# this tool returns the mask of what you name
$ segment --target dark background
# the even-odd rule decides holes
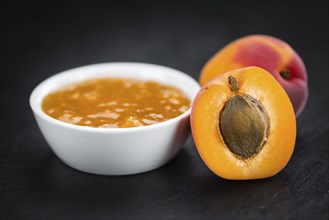
[[[322,1],[199,1],[160,1],[150,2],[120,1],[113,3],[102,1],[72,1],[47,3],[30,1],[0,2],[1,64],[1,114],[0,183],[0,219],[102,219],[117,218],[182,219],[295,218],[328,219],[329,170],[328,157],[328,1]],[[300,54],[308,70],[310,94],[306,108],[298,119],[298,135],[294,154],[285,169],[272,178],[250,181],[227,181],[216,176],[204,165],[197,152],[190,136],[178,155],[170,162],[157,170],[137,175],[112,177],[87,174],[75,170],[62,163],[52,152],[43,138],[35,122],[28,102],[31,91],[41,81],[54,74],[67,69],[84,65],[104,62],[127,61],[154,63],[179,69],[197,79],[201,68],[211,56],[230,41],[246,35],[259,33],[273,35],[286,41]]]

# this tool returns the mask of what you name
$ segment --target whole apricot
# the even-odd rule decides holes
[[[257,66],[269,71],[286,91],[293,105],[296,116],[300,115],[307,101],[308,96],[307,75],[304,63],[298,54],[285,42],[275,37],[264,35],[250,35],[234,41],[229,44],[213,56],[202,69],[199,81],[201,85],[203,85],[213,78],[219,75],[232,70],[249,66]]]
[[[296,120],[293,107],[287,94],[273,76],[265,70],[258,67],[248,67],[246,68],[238,69],[221,75],[211,80],[202,87],[193,102],[190,120],[193,138],[200,156],[207,166],[217,175],[227,179],[240,180],[266,178],[274,175],[284,168],[290,159],[294,149],[296,134]]]

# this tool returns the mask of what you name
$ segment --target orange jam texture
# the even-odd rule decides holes
[[[141,81],[129,79],[113,78],[103,78],[84,81],[64,88],[51,93],[44,98],[42,105],[43,111],[50,116],[61,121],[77,125],[94,127],[109,128],[117,128],[145,126],[162,122],[177,117],[189,109],[191,104],[189,99],[183,92],[176,88],[168,85],[163,85],[153,81]]]

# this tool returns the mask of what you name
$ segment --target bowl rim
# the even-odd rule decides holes
[[[191,104],[190,108],[182,114],[174,118],[165,121],[150,125],[138,127],[118,128],[103,128],[84,126],[67,123],[56,119],[48,115],[41,109],[41,105],[37,106],[37,102],[38,94],[42,88],[50,82],[58,78],[68,74],[73,71],[82,70],[86,68],[99,67],[103,66],[105,67],[119,65],[130,65],[137,66],[141,68],[144,66],[161,69],[173,72],[178,75],[182,77],[191,84],[196,88],[200,89],[201,87],[194,78],[183,72],[173,68],[155,64],[138,62],[108,62],[106,63],[99,63],[81,66],[65,70],[55,74],[45,79],[38,84],[32,91],[30,95],[29,102],[31,108],[34,114],[40,117],[44,120],[48,122],[64,128],[88,132],[99,133],[127,133],[133,132],[146,131],[151,129],[155,129],[169,125],[173,124],[190,115],[193,103],[193,98],[190,98]],[[93,77],[84,79],[92,79]],[[95,79],[100,77],[95,76]],[[160,83],[160,81],[154,80]]]

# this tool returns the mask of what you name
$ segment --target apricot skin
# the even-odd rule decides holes
[[[190,121],[193,138],[198,151],[202,159],[210,170],[219,176],[226,179],[237,180],[259,179],[270,177],[276,174],[284,168],[290,159],[294,150],[296,135],[296,120],[293,107],[286,92],[274,78],[270,73],[258,67],[248,67],[228,72],[213,79],[204,85],[199,92],[193,102]],[[225,105],[235,93],[231,91],[228,82],[229,75],[235,77],[239,84],[239,93],[250,95],[261,103],[268,115],[269,121],[269,134],[265,144],[261,150],[253,157],[246,159],[241,159],[231,151],[225,143],[223,136],[219,128],[221,113]]]
[[[257,66],[269,71],[286,91],[293,105],[296,116],[299,116],[303,109],[307,101],[308,96],[307,73],[303,62],[299,55],[285,42],[275,37],[264,35],[250,35],[234,41],[229,44],[213,56],[202,69],[199,81],[201,85],[203,85],[213,78],[224,73],[232,70],[249,66]],[[289,70],[291,76],[287,79],[283,78],[279,73],[284,70]]]

